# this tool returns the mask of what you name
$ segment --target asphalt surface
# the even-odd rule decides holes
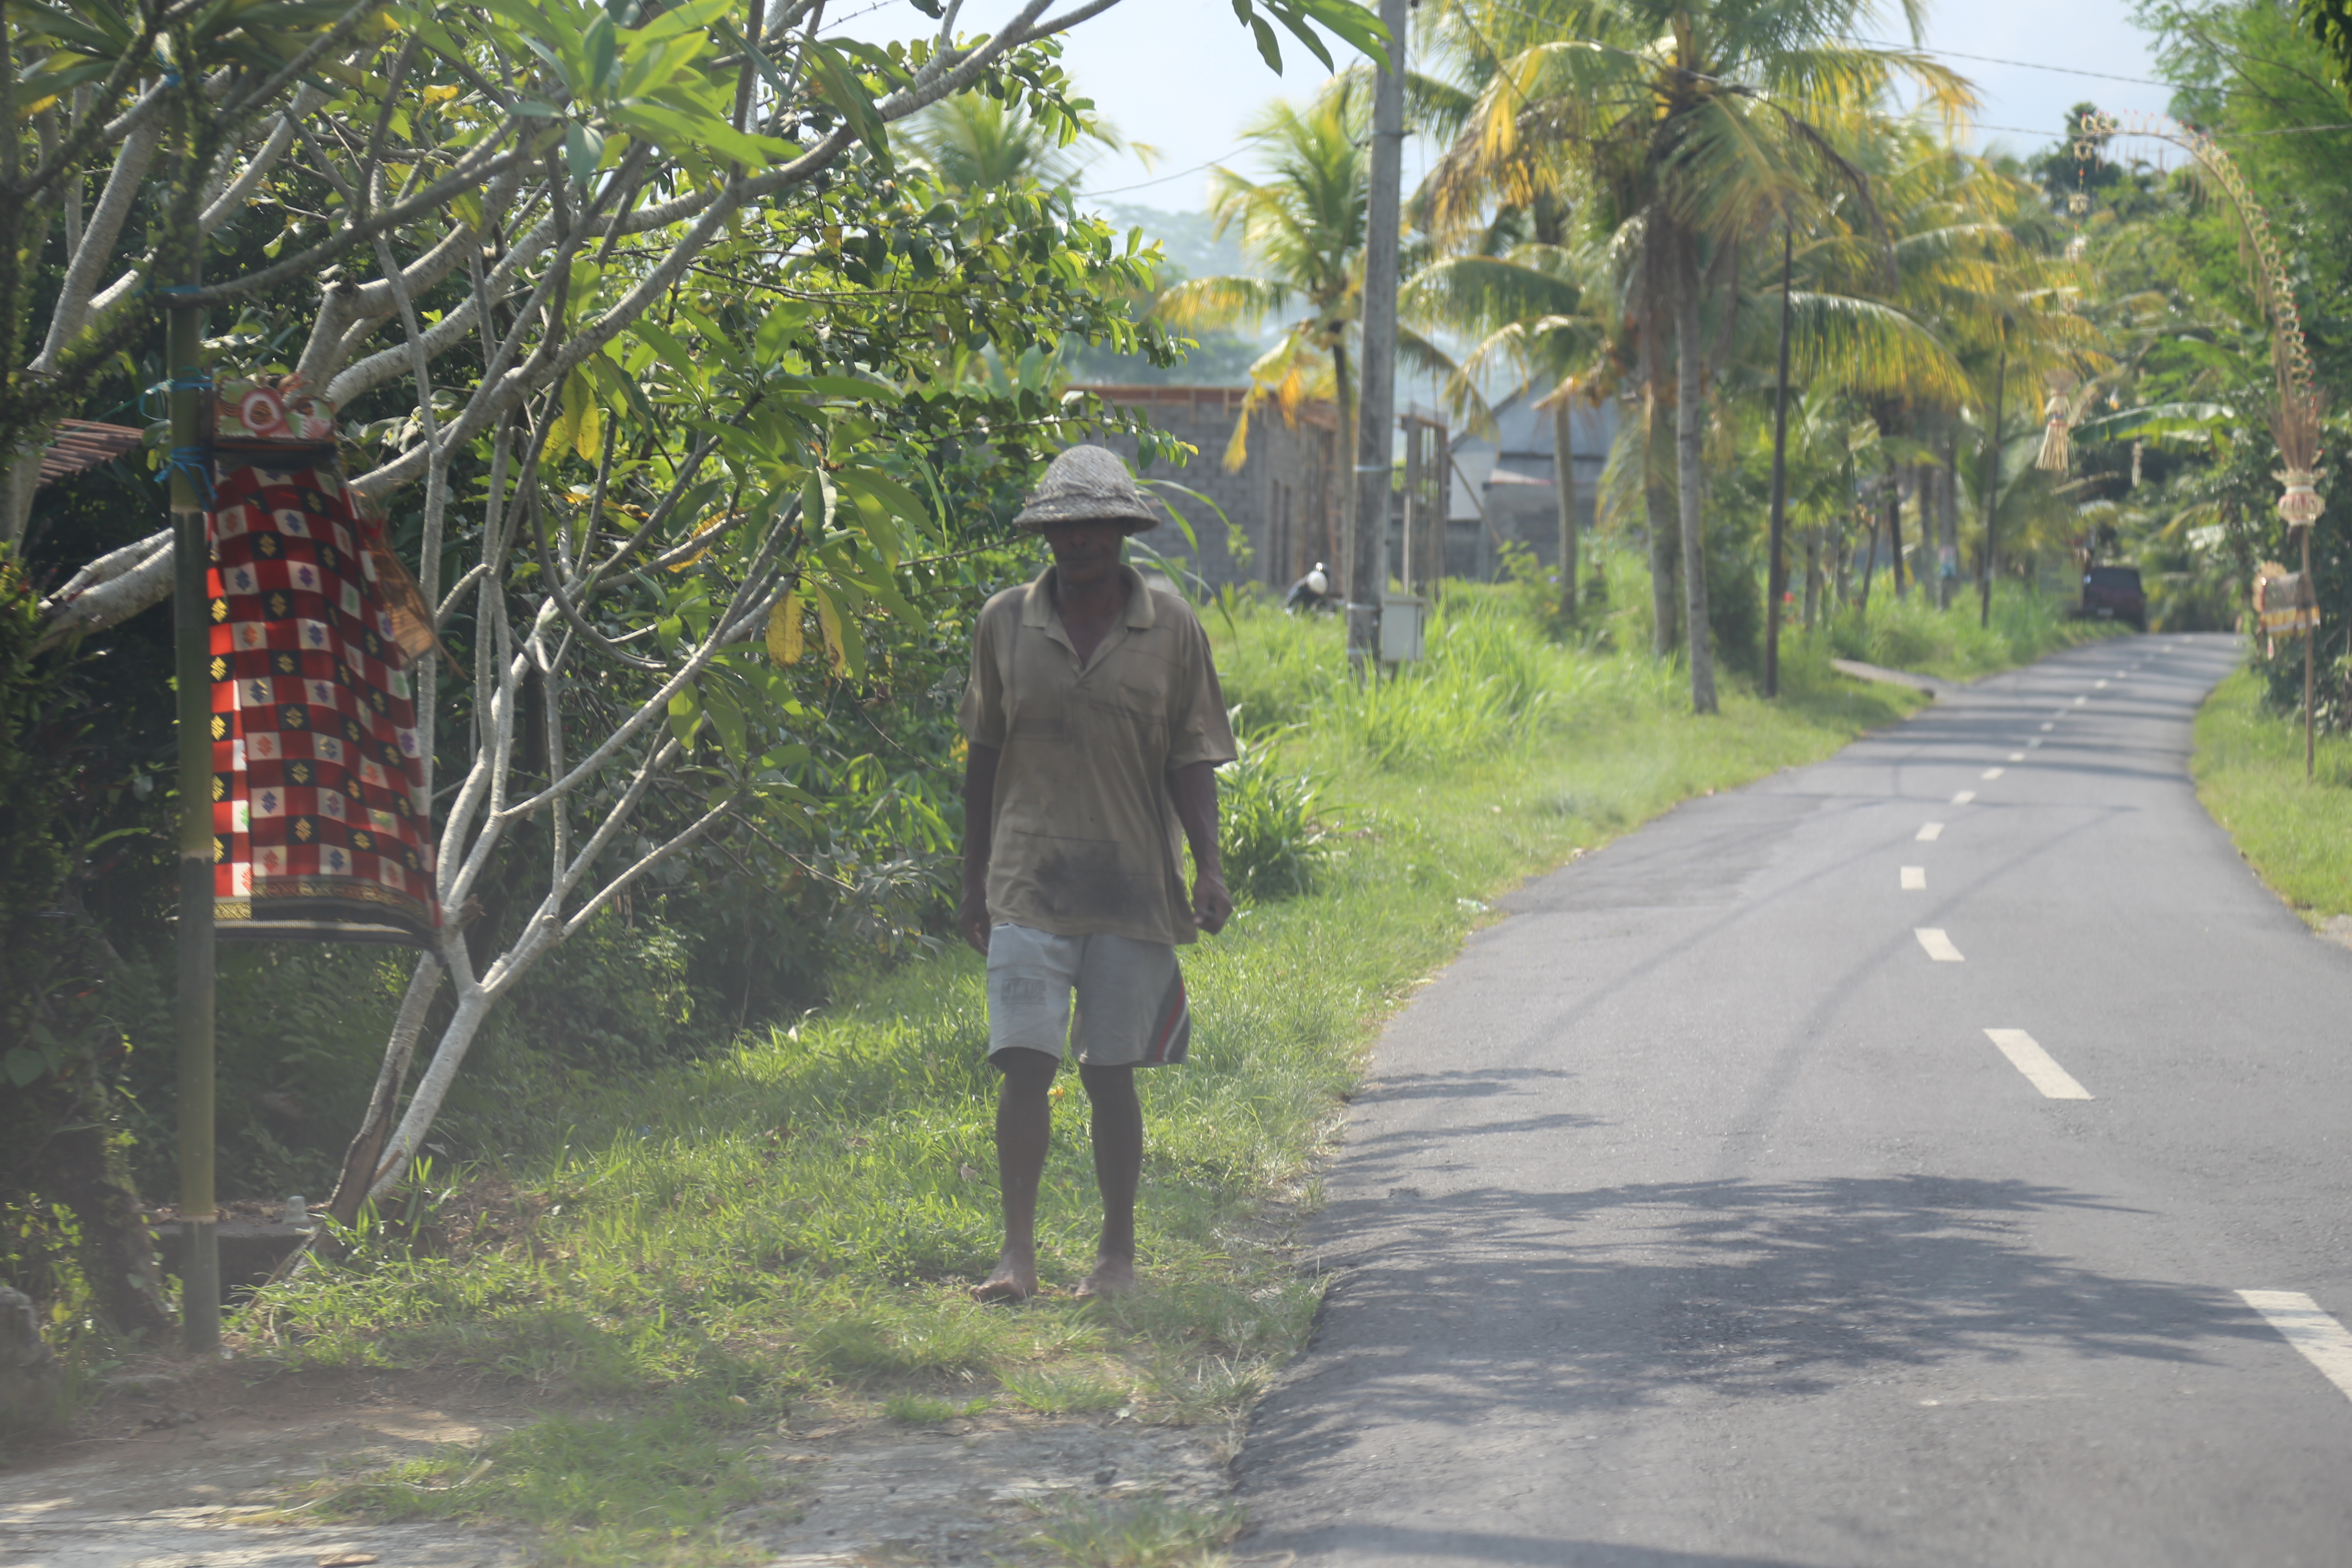
[[[1388,1028],[1328,1188],[1318,1243],[1336,1277],[1318,1340],[1263,1409],[1240,1460],[1252,1557],[1301,1563],[1589,1564],[1610,1568],[2352,1564],[2352,952],[2315,937],[2256,880],[2196,801],[2187,769],[2194,710],[2238,656],[2228,637],[2147,637],[2084,647],[1966,689],[1824,763],[1685,806],[1526,889]]]

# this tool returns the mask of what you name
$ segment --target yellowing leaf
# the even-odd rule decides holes
[[[449,101],[459,96],[461,89],[458,85],[426,86],[422,96],[425,104],[430,105]]]
[[[705,519],[697,528],[688,542],[714,532],[730,520],[731,514],[722,511]],[[706,544],[670,564],[667,569],[674,573],[684,571],[706,553],[709,545]]]
[[[804,652],[803,606],[798,594],[791,594],[772,609],[767,629],[767,647],[772,662],[781,668],[797,664]]]
[[[561,394],[562,411],[552,438],[558,451],[567,447],[579,450],[581,428],[593,398],[585,377],[576,367],[566,379]],[[593,456],[593,445],[588,451]]]
[[[846,667],[845,641],[840,616],[829,595],[820,594],[815,602],[822,632],[833,673],[837,677],[844,673]]]

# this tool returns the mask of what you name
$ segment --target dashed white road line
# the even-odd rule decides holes
[[[2088,1100],[2094,1098],[2076,1079],[2063,1070],[2025,1030],[1990,1027],[1983,1031],[2012,1064],[2045,1098]]]
[[[1944,930],[1936,928],[1915,928],[1915,937],[1932,961],[1955,963],[1963,962],[1963,956],[1950,941]]]
[[[2106,679],[2101,679],[2095,682],[2095,689],[2105,689],[2111,683]]]
[[[2090,699],[2085,695],[2078,695],[2073,700],[2074,706],[2085,705]]]
[[[2040,747],[2043,742],[2037,736],[2027,742],[2028,749],[2032,749]],[[2044,726],[2045,730],[2050,726]]]
[[[1952,797],[1951,804],[1960,805],[1970,803],[1975,797],[1975,792],[1967,790],[1958,792]]]
[[[2003,775],[2005,769],[1998,766],[1986,769],[1979,776],[1984,781],[1996,780]],[[2021,756],[2012,760],[2021,760]]]
[[[1900,868],[1900,888],[1904,890],[1924,890],[1926,887],[1926,870],[1924,867],[1905,866]]]
[[[2006,761],[2013,763],[2021,762],[2025,760],[2023,752],[2010,752]],[[2031,742],[2036,744],[2039,742]]]
[[[1932,842],[1938,839],[1945,825],[1939,822],[1929,822],[1922,825],[1916,837],[1918,842]]]
[[[2236,1293],[2348,1397],[2352,1397],[2352,1332],[2318,1307],[2311,1297],[2300,1292],[2268,1290],[2241,1290]]]

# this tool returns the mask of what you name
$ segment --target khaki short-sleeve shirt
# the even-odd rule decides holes
[[[1002,752],[993,796],[993,831],[986,891],[990,919],[1067,936],[1106,932],[1156,942],[1191,943],[1198,934],[1181,870],[1182,835],[1168,774],[1191,763],[1229,763],[1236,753],[1206,634],[1181,597],[1150,589],[1132,567],[1121,566],[1129,608],[1086,662],[1080,662],[1054,602],[1051,567],[1034,582],[994,595],[981,613],[960,723],[967,741]]]

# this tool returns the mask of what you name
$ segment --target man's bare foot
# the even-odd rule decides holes
[[[1033,1254],[1018,1254],[1008,1248],[1001,1257],[995,1268],[987,1279],[971,1289],[971,1294],[975,1300],[986,1303],[1017,1303],[1028,1300],[1039,1291]]]
[[[1136,1284],[1134,1263],[1131,1257],[1102,1254],[1097,1257],[1095,1268],[1076,1289],[1076,1296],[1082,1299],[1121,1295],[1132,1291]]]

